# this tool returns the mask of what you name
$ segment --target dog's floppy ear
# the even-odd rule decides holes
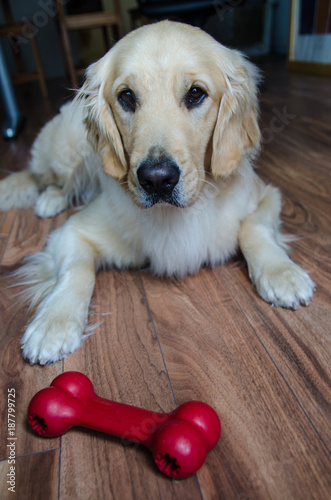
[[[111,56],[110,51],[100,60],[92,65],[87,69],[85,82],[82,87],[78,92],[76,99],[81,101],[81,105],[86,107],[87,111],[84,122],[88,133],[88,139],[94,148],[101,156],[103,169],[107,174],[115,178],[119,179],[125,175],[127,171],[127,166],[122,139],[115,120],[111,107],[106,101],[103,95],[104,87],[109,71],[111,64]]]
[[[222,97],[219,108],[217,120],[213,136],[213,143],[211,165],[212,172],[215,177],[227,177],[241,164],[243,156],[256,153],[260,146],[260,132],[257,120],[258,116],[257,87],[259,76],[258,70],[241,55],[237,52],[231,51],[232,55],[224,65],[224,54],[220,54],[218,59],[222,61],[219,65],[225,79],[226,90]]]

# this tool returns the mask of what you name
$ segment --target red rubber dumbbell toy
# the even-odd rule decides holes
[[[28,411],[30,425],[34,431],[43,436],[52,437],[58,436],[75,426],[82,426],[110,434],[145,445],[151,450],[156,464],[162,472],[173,478],[183,478],[193,474],[203,465],[207,452],[215,446],[219,439],[221,431],[220,419],[214,410],[207,404],[195,401],[185,403],[172,412],[165,414],[154,412],[115,402],[99,397],[94,391],[91,381],[84,375],[78,372],[66,372],[56,377],[49,387],[38,392],[31,400]]]

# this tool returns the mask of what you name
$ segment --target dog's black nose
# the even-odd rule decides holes
[[[148,159],[140,165],[137,171],[137,177],[141,186],[148,194],[155,195],[162,197],[166,195],[171,195],[180,177],[180,171],[177,165],[171,160],[154,160]]]

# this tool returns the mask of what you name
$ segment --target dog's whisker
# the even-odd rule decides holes
[[[203,178],[199,178],[200,181],[211,186],[216,189],[215,183],[214,185],[212,182],[208,181],[207,180]]]

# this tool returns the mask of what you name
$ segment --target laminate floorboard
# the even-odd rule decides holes
[[[59,450],[52,450],[44,453],[39,453],[32,455],[20,457],[16,459],[15,484],[14,490],[7,490],[14,487],[7,483],[8,479],[8,466],[7,461],[0,462],[0,470],[1,500],[9,500],[15,498],[22,500],[58,500],[59,472]]]
[[[19,267],[21,259],[44,246],[48,233],[63,224],[73,211],[45,220],[36,219],[33,210],[14,210],[0,216],[0,371],[1,381],[0,498],[15,498],[8,488],[9,458],[7,416],[8,390],[15,390],[15,449],[16,499],[56,499],[169,500],[329,500],[331,496],[330,424],[331,418],[330,364],[331,350],[331,202],[331,130],[331,79],[288,73],[282,61],[264,63],[265,79],[261,94],[261,127],[263,131],[263,151],[257,162],[258,173],[265,180],[280,187],[283,194],[282,220],[284,231],[296,237],[291,244],[293,259],[308,270],[316,283],[316,293],[311,304],[295,311],[272,308],[258,297],[249,280],[245,262],[240,255],[225,265],[206,269],[181,281],[155,278],[146,271],[105,271],[98,273],[89,322],[96,327],[76,352],[60,362],[42,367],[29,365],[22,358],[19,342],[27,320],[27,308],[15,304],[16,289],[12,288],[10,274]],[[85,429],[73,429],[60,438],[44,439],[32,433],[27,426],[27,407],[32,396],[60,373],[76,369],[90,377],[98,394],[103,397],[161,412],[168,412],[185,401],[199,399],[213,406],[222,419],[222,436],[216,447],[208,454],[205,464],[195,476],[181,481],[170,480],[156,469],[149,451],[120,439]],[[0,141],[1,178],[9,171],[19,171],[26,167],[31,145],[41,126],[56,113],[65,96],[62,86],[50,85],[51,99],[45,102],[33,94],[27,102],[27,123],[16,141]]]
[[[284,379],[294,397],[302,408],[314,429],[318,434],[328,450],[331,450],[330,417],[331,408],[330,375],[329,367],[331,363],[330,346],[331,300],[322,293],[317,293],[316,299],[309,307],[294,311],[286,311],[271,307],[266,304],[260,303],[251,308],[252,299],[257,295],[251,286],[242,287],[242,278],[236,270],[225,267],[216,271],[240,307],[243,314],[254,330],[256,336],[279,371],[279,375]]]
[[[227,431],[216,450],[210,455],[212,482],[219,493],[219,498],[233,498],[237,495],[246,495],[250,498],[302,498],[307,494],[322,498],[328,496],[328,452],[303,413],[295,397],[243,314],[240,307],[218,276],[216,271],[202,270],[198,276],[188,278],[181,282],[166,282],[166,293],[162,282],[147,275],[143,278],[147,297],[178,404],[195,397],[202,399],[216,408]],[[241,471],[240,476],[229,473],[232,467]],[[325,470],[321,472],[319,460],[323,456]],[[205,486],[199,472],[198,476],[203,492]],[[301,477],[301,485],[292,480],[296,477]],[[302,454],[302,448],[307,451],[306,458]],[[314,456],[318,458],[313,465]]]

